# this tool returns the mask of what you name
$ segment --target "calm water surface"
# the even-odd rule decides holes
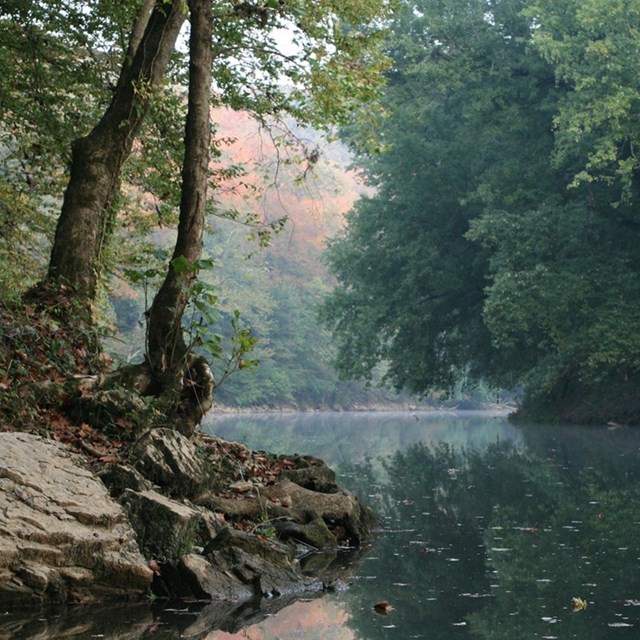
[[[582,639],[639,638],[640,627],[640,431],[634,429],[514,427],[501,415],[462,413],[235,415],[215,418],[206,428],[217,435],[276,453],[304,453],[321,457],[337,470],[340,482],[360,494],[382,516],[378,541],[350,574],[348,591],[261,611],[248,607],[226,619],[218,606],[202,612],[123,609],[121,613],[106,612],[104,625],[81,626],[88,612],[75,611],[75,619],[44,615],[26,625],[0,616],[0,638],[180,638],[274,640],[278,639],[361,640],[426,638],[431,639]],[[385,616],[375,612],[374,604],[385,600],[395,609]]]

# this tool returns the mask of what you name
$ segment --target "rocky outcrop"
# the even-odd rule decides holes
[[[335,485],[335,475],[322,461],[308,457],[278,457],[204,435],[195,442],[171,429],[154,429],[144,434],[130,450],[130,464],[113,464],[99,472],[104,484],[82,465],[80,459],[53,442],[25,434],[0,434],[0,599],[67,600],[140,596],[149,586],[157,596],[238,603],[256,598],[289,597],[325,589],[343,575],[334,569],[346,562],[334,562],[346,549],[361,548],[370,536],[375,517],[355,496]]]
[[[308,456],[280,457],[253,451],[236,443],[228,443],[211,436],[200,438],[197,444],[172,429],[155,429],[146,434],[133,449],[136,469],[156,484],[155,491],[126,489],[118,495],[126,507],[144,553],[158,560],[153,589],[160,596],[240,602],[249,599],[278,596],[283,597],[325,589],[342,576],[335,568],[348,562],[334,562],[347,548],[360,547],[370,538],[375,518],[369,509],[360,504],[358,498],[336,485],[334,472],[320,460]],[[124,472],[111,474],[121,478]]]
[[[44,600],[63,601],[140,596],[148,590],[153,574],[139,551],[134,532],[121,506],[111,498],[103,483],[84,467],[81,459],[58,444],[34,435],[18,433],[0,433],[0,602],[20,602]]]
[[[348,546],[358,546],[370,536],[375,519],[369,510],[364,508],[353,494],[343,490],[327,493],[316,492],[305,488],[285,478],[270,486],[255,486],[255,490],[241,499],[209,493],[203,494],[196,499],[197,503],[215,511],[223,513],[233,519],[258,519],[262,517],[277,523],[282,529],[282,523],[295,523],[303,525],[320,520],[328,524],[342,529],[340,544]]]

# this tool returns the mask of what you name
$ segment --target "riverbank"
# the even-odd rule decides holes
[[[332,561],[345,552],[358,554],[371,537],[375,515],[352,494],[336,485],[334,472],[320,460],[306,456],[273,455],[197,432],[188,437],[176,431],[162,410],[140,394],[113,381],[110,362],[100,353],[96,337],[88,327],[71,323],[73,308],[22,305],[0,309],[3,330],[0,334],[0,462],[0,602],[13,606],[114,601],[149,597],[199,599],[238,603],[256,599],[332,589],[341,572]]]
[[[70,452],[64,445],[31,433],[0,432],[0,448],[4,453],[0,465],[0,603],[7,605],[102,602],[149,597],[224,601],[233,604],[266,597],[287,597],[334,588],[344,572],[333,563],[345,553],[357,555],[371,538],[375,516],[356,497],[335,484],[335,474],[322,461],[306,456],[276,456],[201,434],[193,441],[170,429],[154,429],[144,434],[128,451],[128,462],[102,464]]]
[[[400,412],[418,413],[425,412],[487,411],[494,411],[502,413],[511,413],[517,411],[518,407],[513,403],[494,403],[482,404],[463,401],[443,404],[434,404],[409,402],[362,404],[354,404],[347,407],[301,407],[290,405],[276,407],[268,406],[259,406],[237,407],[215,403],[210,415],[249,414],[291,414],[354,413],[377,412],[385,413]]]

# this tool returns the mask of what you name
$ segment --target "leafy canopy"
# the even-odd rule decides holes
[[[9,221],[14,210],[30,212],[18,237],[0,237],[0,253],[5,256],[2,280],[13,283],[29,272],[27,283],[40,275],[31,262],[20,259],[24,253],[45,255],[66,178],[72,140],[89,133],[109,103],[124,61],[132,26],[143,5],[142,0],[83,2],[13,0],[4,3],[0,23],[0,64],[3,69],[0,88],[0,222]],[[375,101],[380,91],[385,58],[379,53],[382,34],[392,6],[385,0],[349,0],[240,2],[230,0],[213,3],[214,19],[214,104],[249,111],[266,124],[292,114],[297,120],[321,128],[359,118],[370,123],[377,118],[375,108],[361,109],[362,101]],[[149,231],[151,218],[147,207],[137,205],[130,199],[141,192],[154,194],[153,221],[173,225],[176,221],[184,117],[185,51],[178,51],[163,90],[154,97],[151,113],[124,173],[125,182],[138,190],[119,203],[125,214],[120,218],[129,234],[139,226],[143,232]],[[236,168],[222,166],[213,177],[216,184],[238,173]],[[214,139],[213,152],[224,143]]]
[[[508,388],[527,385],[526,411],[580,420],[607,419],[636,420],[640,415],[637,392],[640,370],[640,325],[638,182],[635,149],[638,78],[631,53],[637,49],[638,3],[598,1],[556,3],[532,0],[485,2],[426,1],[406,4],[395,20],[387,51],[393,60],[384,102],[391,113],[382,132],[390,151],[377,157],[361,156],[359,161],[378,193],[360,201],[351,213],[346,230],[331,243],[326,257],[339,283],[321,312],[340,344],[338,366],[345,375],[370,378],[376,366],[383,365],[391,382],[421,392],[450,388],[455,381],[481,377]]]

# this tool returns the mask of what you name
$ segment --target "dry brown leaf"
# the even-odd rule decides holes
[[[381,601],[377,603],[373,607],[375,612],[381,615],[388,615],[396,609],[387,601]]]
[[[587,601],[581,598],[577,597],[572,597],[572,611],[575,612],[586,610],[588,605]]]

